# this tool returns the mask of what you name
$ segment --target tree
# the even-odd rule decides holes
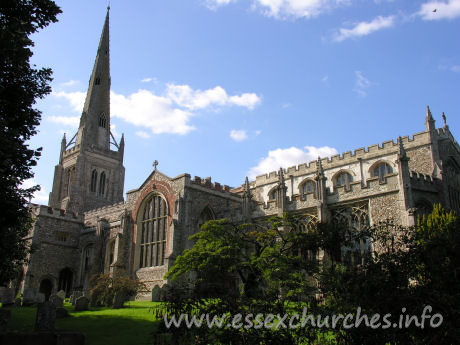
[[[0,7],[0,211],[0,285],[5,284],[17,274],[16,269],[24,263],[28,250],[25,238],[30,228],[31,222],[27,206],[28,201],[39,187],[25,188],[20,187],[23,181],[33,177],[32,167],[35,166],[41,152],[41,148],[35,149],[29,147],[26,142],[34,135],[41,118],[40,112],[33,107],[37,100],[50,93],[51,70],[47,68],[38,69],[30,64],[32,42],[29,37],[38,30],[57,20],[56,16],[61,12],[58,6],[51,0],[2,0]]]
[[[166,276],[171,279],[173,286],[170,292],[170,299],[166,304],[166,316],[185,314],[198,316],[207,314],[214,315],[251,315],[265,314],[282,315],[302,312],[303,307],[315,308],[318,293],[317,276],[320,270],[320,263],[316,255],[320,248],[324,248],[336,258],[337,242],[346,243],[345,232],[338,227],[330,225],[304,231],[299,218],[286,214],[281,218],[273,217],[265,223],[236,225],[226,219],[209,221],[202,226],[201,230],[190,238],[196,241],[195,245],[178,256]],[[294,344],[309,343],[317,340],[319,333],[317,329],[308,326],[294,330],[283,328],[273,329],[262,327],[250,327],[209,329],[205,327],[188,329],[183,323],[182,328],[174,329],[174,335],[179,343],[228,344]]]

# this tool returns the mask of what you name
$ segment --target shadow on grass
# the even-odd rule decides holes
[[[153,344],[154,333],[162,321],[155,319],[155,312],[156,308],[160,307],[160,304],[133,302],[120,309],[100,308],[93,308],[88,311],[75,312],[70,304],[66,304],[65,307],[69,312],[69,317],[56,320],[55,325],[57,331],[70,331],[85,333],[86,340],[85,345],[119,345],[123,344],[136,345],[146,345]],[[8,330],[15,332],[32,332],[34,329],[37,307],[22,307],[20,308],[11,308],[12,316]]]

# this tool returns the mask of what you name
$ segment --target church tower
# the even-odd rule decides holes
[[[124,136],[118,144],[110,130],[110,86],[111,82],[110,73],[109,26],[109,6],[106,16],[92,73],[89,82],[86,98],[77,133],[72,138],[67,144],[66,136],[62,139],[59,163],[55,168],[52,192],[49,197],[49,206],[64,209],[68,211],[81,212],[123,201],[124,171],[123,163],[124,143]],[[112,144],[116,150],[111,149]]]

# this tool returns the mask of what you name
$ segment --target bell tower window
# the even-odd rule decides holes
[[[102,172],[100,176],[99,187],[99,195],[104,195],[105,191],[105,188],[106,176],[105,172]]]
[[[97,180],[97,176],[98,174],[96,170],[95,169],[92,171],[91,178],[90,191],[92,192],[96,192]]]
[[[107,119],[105,114],[103,113],[101,113],[99,119],[99,126],[105,128],[106,128],[107,123]]]

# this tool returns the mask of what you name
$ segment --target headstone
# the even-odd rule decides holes
[[[59,296],[55,295],[51,295],[50,300],[50,302],[55,303],[53,304],[57,307],[63,307],[63,298],[62,300]]]
[[[56,316],[57,320],[59,318],[64,318],[69,316],[69,314],[67,310],[68,309],[66,309],[62,307],[58,307],[60,308],[56,308]]]
[[[32,305],[36,303],[36,295],[33,289],[25,289],[23,295],[23,306],[28,306]]]
[[[121,292],[119,292],[115,294],[113,302],[113,309],[118,309],[122,308],[126,299],[125,296],[125,294]]]
[[[66,292],[63,290],[61,290],[57,292],[56,295],[63,300],[66,298]]]
[[[15,307],[21,307],[22,301],[20,298],[16,298],[14,304]]]
[[[8,324],[10,320],[11,316],[11,311],[7,309],[3,308],[0,308],[0,333],[6,333],[8,328]]]
[[[10,288],[1,287],[0,290],[0,302],[4,305],[8,306],[9,305],[13,305],[14,303],[15,294],[14,289]]]
[[[170,299],[172,294],[171,288],[169,284],[164,284],[161,289],[160,300],[162,301],[166,301]]]
[[[71,300],[71,304],[75,306],[76,300],[84,294],[80,291],[75,291],[72,293]]]
[[[92,293],[90,299],[90,306],[93,307],[97,307],[99,303],[98,298],[99,297],[97,293]]]
[[[36,295],[36,299],[35,297],[36,303],[44,303],[46,300],[45,294],[43,293],[38,292]]]
[[[75,311],[79,311],[88,310],[89,299],[88,298],[84,296],[81,296],[77,298],[75,305]]]
[[[35,326],[35,330],[39,332],[50,332],[54,331],[54,326],[56,315],[56,308],[54,304],[48,301],[38,304],[37,309],[36,321]]]
[[[156,284],[152,290],[152,302],[160,302],[161,300],[161,288],[157,285]]]

